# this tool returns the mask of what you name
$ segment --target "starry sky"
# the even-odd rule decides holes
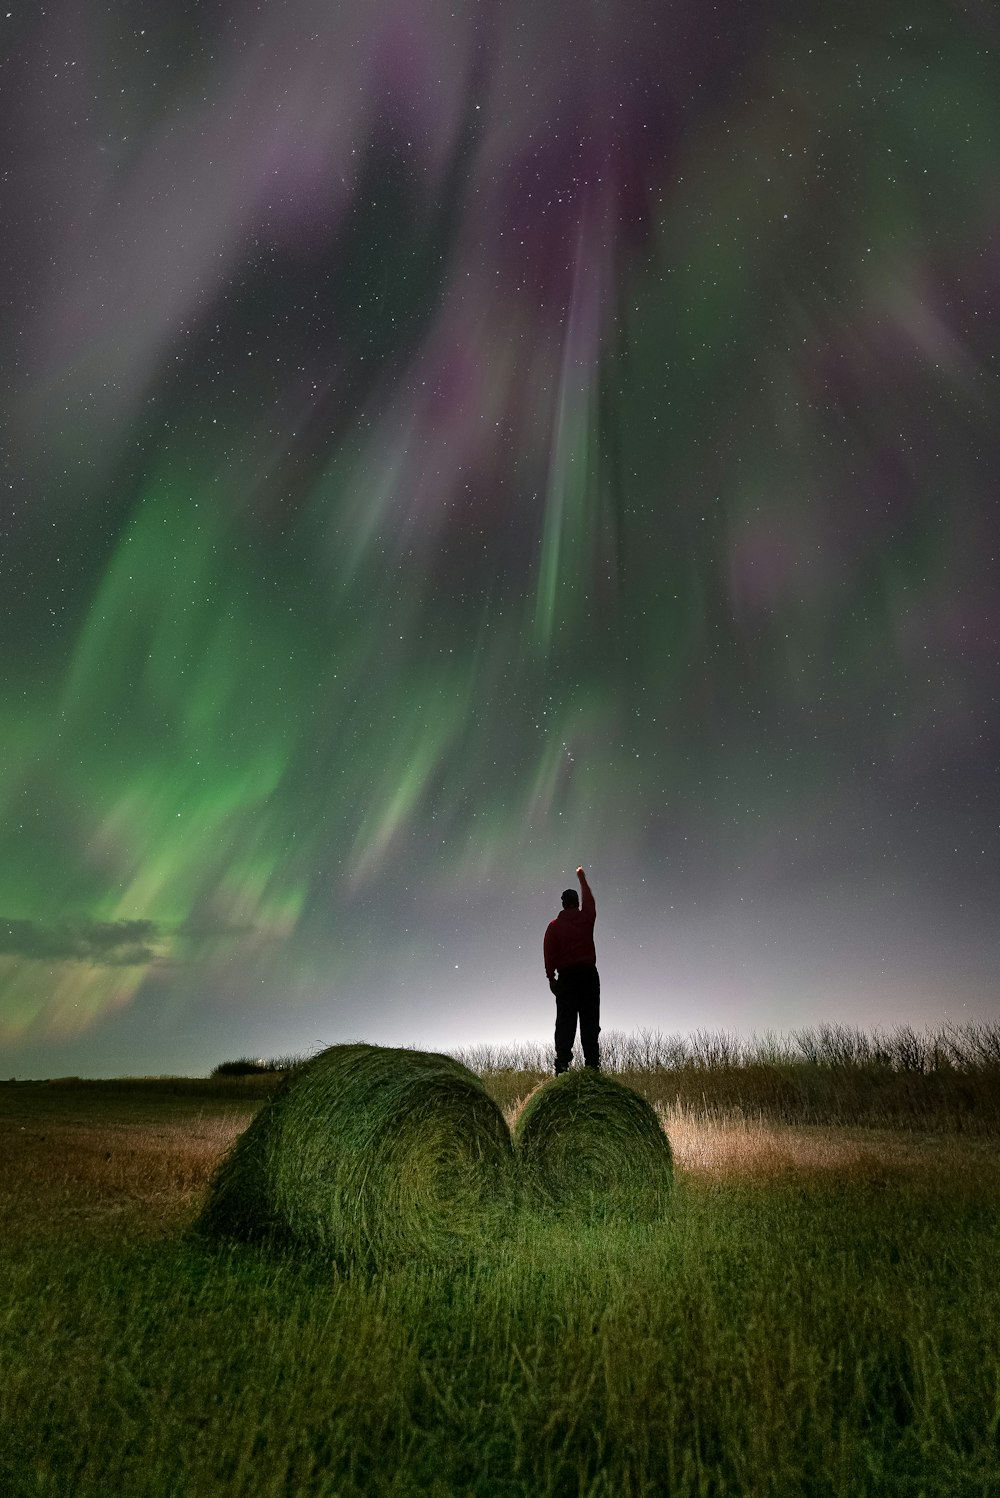
[[[784,1030],[824,1020],[883,1025],[994,1017],[1000,1007],[999,572],[1000,21],[990,0],[260,0],[9,0],[0,11],[0,399],[3,421],[0,694],[0,1074],[201,1072],[231,1056],[284,1054],[350,1038],[438,1047],[550,1037],[553,1012],[540,957],[543,929],[582,862],[596,895],[604,1025],[614,1028]]]

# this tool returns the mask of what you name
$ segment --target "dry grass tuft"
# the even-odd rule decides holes
[[[925,1132],[818,1125],[795,1126],[747,1116],[708,1117],[689,1107],[657,1105],[657,1112],[670,1138],[678,1172],[696,1183],[754,1181],[764,1184],[775,1179],[883,1186],[908,1179],[925,1185],[965,1178],[982,1182],[988,1177],[1000,1183],[1000,1165],[988,1141]]]
[[[102,1118],[100,1108],[88,1100],[90,1117],[64,1116],[60,1109],[25,1121],[0,1119],[0,1198],[3,1216],[13,1225],[27,1226],[33,1219],[48,1223],[96,1221],[124,1214],[137,1224],[187,1215],[201,1203],[220,1158],[253,1118],[252,1109],[226,1109],[222,1116],[184,1110],[182,1115],[151,1120],[139,1109],[119,1119]]]

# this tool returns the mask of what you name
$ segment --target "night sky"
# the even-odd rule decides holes
[[[59,0],[0,7],[0,387],[4,436],[0,678],[0,1075],[203,1072],[227,1057],[295,1052],[350,1037],[431,1047],[550,1038],[554,1006],[542,971],[542,934],[579,862],[594,887],[605,1027],[789,1029],[823,1020],[885,1025],[988,1018],[1000,1011],[1000,519],[1000,22],[992,0],[467,0]]]

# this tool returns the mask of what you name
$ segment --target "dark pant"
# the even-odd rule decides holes
[[[560,968],[556,986],[555,1065],[556,1075],[569,1068],[579,1018],[580,1037],[586,1066],[599,1069],[599,1034],[600,980],[596,965],[587,963]]]

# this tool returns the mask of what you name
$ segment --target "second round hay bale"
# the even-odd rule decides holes
[[[436,1260],[456,1258],[496,1231],[511,1210],[514,1189],[512,1143],[503,1115],[473,1073],[451,1058],[434,1054],[359,1044],[328,1047],[286,1078],[234,1146],[217,1173],[202,1221],[206,1229],[241,1239],[264,1238],[316,1251],[346,1266],[375,1267],[415,1255]]]
[[[593,1069],[571,1070],[541,1086],[527,1101],[515,1124],[514,1137],[527,1196],[534,1204],[599,1215],[623,1215],[647,1219],[661,1215],[668,1205],[673,1176],[671,1146],[649,1101],[619,1082]]]

